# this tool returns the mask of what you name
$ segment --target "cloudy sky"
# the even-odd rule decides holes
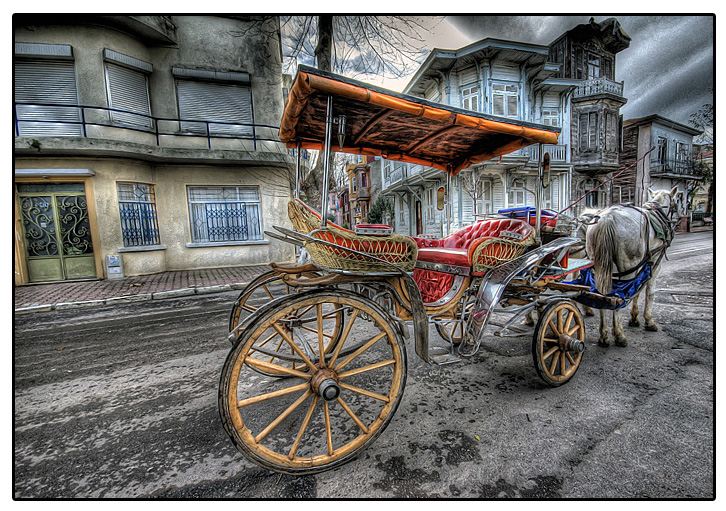
[[[631,37],[631,46],[616,55],[616,81],[624,82],[624,95],[629,101],[621,110],[626,119],[656,114],[687,124],[691,114],[704,104],[713,102],[713,96],[709,89],[714,84],[714,19],[709,16],[665,16],[595,15],[595,21],[601,22],[610,17],[617,17],[624,31]],[[427,46],[445,49],[456,49],[478,40],[488,37],[546,45],[550,44],[563,33],[579,24],[588,22],[591,15],[579,16],[449,16],[435,26],[427,38]],[[408,80],[389,80],[384,86],[401,91]]]

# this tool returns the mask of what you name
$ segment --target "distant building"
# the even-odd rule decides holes
[[[276,138],[284,103],[279,21],[276,17],[190,16],[15,15],[14,20],[14,124],[15,284],[48,281],[144,274],[165,271],[294,260],[293,246],[264,236],[271,224],[287,224],[286,208],[295,158]],[[107,270],[107,255],[123,263]]]
[[[458,50],[433,50],[403,92],[465,110],[473,111],[514,120],[544,124],[562,128],[559,144],[543,146],[550,155],[552,183],[545,191],[542,207],[556,210],[566,206],[570,200],[572,165],[570,158],[570,114],[569,97],[578,84],[576,80],[555,78],[560,66],[548,63],[549,47],[513,41],[485,39]],[[533,206],[539,158],[539,146],[532,146],[463,170],[451,180],[447,195],[451,211],[450,224],[446,224],[446,213],[437,209],[437,189],[448,186],[445,172],[431,168],[386,160],[381,161],[382,192],[394,200],[396,232],[408,235],[442,236],[504,208]]]
[[[621,157],[621,164],[624,168],[632,166],[632,169],[625,172],[613,181],[613,201],[618,202],[628,202],[640,205],[647,201],[648,188],[656,190],[678,188],[679,194],[676,199],[680,216],[688,215],[688,193],[701,183],[704,177],[703,167],[695,157],[693,137],[702,133],[697,129],[668,119],[658,115],[651,115],[646,117],[624,121],[623,132],[623,151]]]

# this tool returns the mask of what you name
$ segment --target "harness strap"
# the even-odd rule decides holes
[[[635,272],[640,272],[645,264],[652,259],[655,254],[660,253],[657,259],[653,264],[653,268],[657,266],[665,255],[667,249],[670,245],[674,236],[674,228],[668,218],[662,210],[660,204],[649,202],[644,205],[650,213],[654,213],[658,218],[668,229],[667,235],[663,245],[652,251],[650,248],[650,241],[649,237],[651,228],[649,215],[644,210],[631,204],[621,204],[621,206],[632,208],[642,214],[646,220],[646,250],[643,259],[633,267],[627,270],[611,274],[614,277],[619,278]]]

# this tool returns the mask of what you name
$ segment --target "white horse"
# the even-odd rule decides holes
[[[672,239],[672,216],[675,212],[673,198],[678,190],[674,187],[670,192],[666,190],[653,191],[649,189],[649,201],[642,208],[622,205],[615,205],[600,212],[598,221],[588,228],[586,238],[586,250],[589,257],[594,263],[593,270],[596,288],[603,294],[611,292],[613,276],[621,277],[625,280],[634,278],[646,262],[652,263],[651,276],[645,287],[646,296],[643,314],[646,330],[653,331],[659,330],[652,316],[652,306],[655,288],[655,280],[660,269],[660,262],[665,250],[670,242],[657,237],[649,220],[653,215],[667,218],[667,229]],[[617,346],[627,346],[627,340],[621,324],[619,309],[614,309],[612,316],[612,333]],[[600,335],[598,345],[609,346],[606,318],[604,310],[600,310]],[[637,301],[639,293],[634,297],[631,310],[630,325],[639,326]]]

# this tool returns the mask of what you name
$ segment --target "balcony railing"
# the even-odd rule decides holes
[[[651,161],[650,168],[650,175],[665,174],[669,174],[699,178],[703,177],[705,173],[705,165],[701,162],[688,159],[679,160],[673,159],[669,159],[661,161]]]
[[[279,131],[279,126],[251,123],[236,123],[197,119],[165,118],[146,115],[118,109],[83,105],[65,105],[49,103],[30,103],[14,102],[14,118],[15,136],[29,137],[48,136],[80,137],[88,138],[88,127],[112,128],[144,133],[153,134],[158,147],[162,136],[206,138],[208,148],[211,148],[211,139],[237,139],[253,141],[254,150],[257,150],[257,142],[263,141],[280,142],[278,135],[269,135]]]
[[[544,153],[549,153],[551,162],[556,163],[563,163],[567,161],[567,154],[568,146],[560,144],[555,145],[551,144],[544,144]],[[529,152],[529,162],[537,162],[539,159],[539,145],[535,144],[527,148]]]
[[[596,79],[587,80],[578,85],[574,92],[573,97],[577,98],[597,95],[602,94],[611,94],[617,96],[623,96],[623,82],[615,82],[605,78],[598,78]]]

